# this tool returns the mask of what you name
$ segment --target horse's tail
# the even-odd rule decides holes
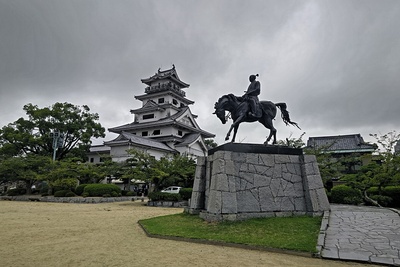
[[[286,125],[290,124],[295,126],[301,130],[301,129],[296,122],[291,121],[290,117],[289,116],[289,112],[288,112],[286,103],[275,103],[275,104],[281,111],[281,117],[284,122]]]

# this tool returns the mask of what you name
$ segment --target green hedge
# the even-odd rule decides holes
[[[9,189],[7,192],[7,195],[10,196],[15,196],[22,195],[26,194],[26,189],[22,188],[17,188],[13,189]]]
[[[379,195],[379,192],[378,187],[371,187],[371,188],[367,190],[367,194],[372,198],[374,199],[376,198],[380,204],[384,206],[385,206],[385,204],[390,207],[400,207],[400,186],[388,186],[381,189],[381,197],[375,197]],[[388,201],[387,202],[388,198],[381,198],[383,197],[388,197],[392,200]],[[380,203],[384,201],[386,203]],[[382,201],[380,202],[379,201],[380,199]]]
[[[361,191],[358,190],[345,185],[337,185],[339,186],[334,186],[331,191],[331,202],[333,203],[348,204],[352,204],[356,205],[362,203],[363,201]]]
[[[181,195],[179,194],[168,193],[158,192],[152,192],[148,194],[148,198],[152,201],[181,201],[182,199]]]
[[[180,193],[182,199],[185,200],[187,200],[191,198],[192,192],[192,188],[181,188],[179,192],[179,195]]]
[[[81,184],[75,188],[75,193],[80,196],[83,194],[84,190],[84,188],[89,184]]]
[[[58,190],[60,191],[56,191],[54,194],[54,197],[72,197],[76,196],[75,193],[74,193],[70,190]]]
[[[85,187],[84,188],[84,193],[86,193],[85,195],[91,196],[91,197],[95,196],[99,196],[108,195],[112,196],[116,194],[116,196],[119,196],[121,194],[121,190],[117,185],[111,184],[90,184]],[[115,192],[114,194],[112,193]]]
[[[137,193],[134,191],[128,191],[127,193],[126,191],[126,196],[137,196]]]

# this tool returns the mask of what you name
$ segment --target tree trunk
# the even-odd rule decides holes
[[[366,201],[367,202],[368,202],[374,205],[375,206],[382,207],[378,202],[368,197],[367,192],[367,190],[364,190],[364,197]]]

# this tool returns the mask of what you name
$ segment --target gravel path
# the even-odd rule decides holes
[[[56,203],[0,201],[0,266],[148,266],[294,266],[361,266],[363,264],[318,259],[263,251],[255,251],[229,247],[199,244],[152,238],[147,237],[137,222],[141,219],[182,212],[182,209],[172,208],[158,208],[144,206],[141,201],[97,204],[78,204]]]

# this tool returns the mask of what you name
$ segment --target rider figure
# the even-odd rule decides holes
[[[260,93],[260,82],[256,81],[256,77],[260,75],[257,74],[255,75],[250,75],[249,78],[250,84],[248,88],[243,97],[245,101],[249,104],[250,110],[248,115],[252,116],[253,117],[257,117],[257,106],[259,105],[259,101],[258,96]]]

